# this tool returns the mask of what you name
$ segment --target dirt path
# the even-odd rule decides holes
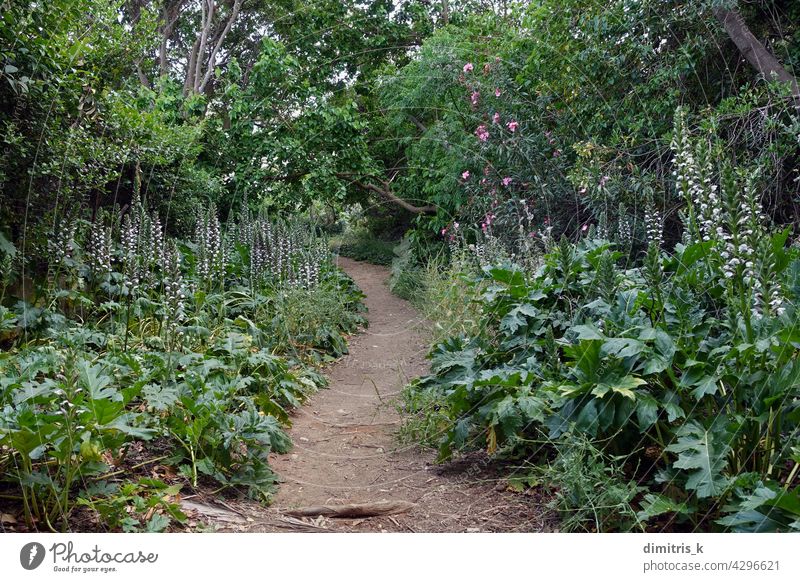
[[[510,493],[481,454],[445,466],[435,465],[433,451],[399,445],[395,435],[402,419],[395,407],[399,392],[408,380],[427,372],[425,323],[409,303],[391,294],[386,283],[390,272],[386,268],[341,258],[340,264],[366,294],[369,329],[350,339],[350,354],[325,371],[331,382],[296,413],[290,433],[295,446],[290,454],[273,456],[272,465],[283,481],[270,509],[244,503],[228,507],[247,520],[247,524],[232,524],[232,529],[253,531],[320,530],[347,531],[542,531],[547,529],[543,511],[534,497]],[[285,519],[283,512],[293,508],[324,504],[361,503],[388,500],[404,500],[418,504],[409,513],[366,519]]]

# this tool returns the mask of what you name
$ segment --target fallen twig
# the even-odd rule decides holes
[[[341,505],[337,506],[333,505],[327,505],[313,506],[284,511],[285,515],[300,517],[317,516],[321,515],[334,518],[362,518],[396,514],[406,512],[417,506],[416,504],[405,501],[382,501],[366,503]]]

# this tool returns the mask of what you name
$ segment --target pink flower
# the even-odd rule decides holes
[[[489,137],[489,133],[485,125],[481,124],[477,128],[475,133],[479,140],[483,142],[487,141]]]
[[[442,236],[446,235],[447,231],[447,228],[446,227],[441,230],[441,234]]]
[[[581,229],[582,232],[586,232],[588,229],[588,225],[586,224],[584,224]]]
[[[463,72],[466,73],[472,72],[474,68],[472,63],[470,62],[469,62],[465,64],[463,68]]]
[[[462,173],[462,179],[466,181],[467,180],[470,178],[470,172],[467,170]]]
[[[507,128],[513,133],[515,132],[519,125],[517,121],[511,121],[507,123]]]
[[[510,177],[504,177],[502,180],[502,184],[507,187],[512,181],[512,178]]]
[[[499,112],[495,112],[492,119],[494,124],[499,124],[500,122],[500,116]]]
[[[500,98],[501,92],[500,88],[495,88],[495,96]]]
[[[557,149],[553,153],[553,157],[559,157],[561,155],[561,151]]]
[[[460,225],[459,224],[458,222],[454,222],[453,225],[454,229],[457,230],[458,230]]]
[[[470,99],[473,106],[477,106],[480,98],[480,94],[478,91],[474,91],[471,95]]]

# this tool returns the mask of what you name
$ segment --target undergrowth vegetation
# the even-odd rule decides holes
[[[341,256],[378,265],[390,266],[394,258],[394,249],[397,243],[392,241],[383,240],[367,230],[362,228],[354,228],[347,231],[334,242],[334,248]]]
[[[284,430],[290,423],[289,412],[326,383],[314,366],[347,352],[345,336],[364,324],[360,291],[334,264],[326,242],[308,226],[255,216],[246,208],[223,230],[214,207],[198,212],[193,238],[181,241],[165,235],[159,217],[137,201],[123,217],[103,211],[91,223],[78,216],[58,221],[41,252],[49,255],[47,276],[37,283],[22,276],[34,258],[21,256],[10,243],[3,246],[2,257],[8,266],[0,293],[7,301],[18,294],[12,308],[0,307],[0,473],[0,503],[19,503],[28,527],[47,531],[89,527],[129,531],[160,531],[186,521],[178,503],[180,494],[205,486],[221,493],[239,491],[268,502],[277,479],[267,463],[270,452],[286,453],[292,445]]]
[[[553,507],[562,513],[564,528],[602,531],[630,529],[776,531],[800,530],[800,375],[797,303],[800,298],[800,249],[789,241],[789,230],[777,228],[766,218],[756,194],[757,170],[734,167],[713,138],[691,136],[684,112],[678,112],[673,139],[676,191],[684,200],[682,242],[669,249],[662,244],[661,217],[650,208],[643,255],[632,265],[623,240],[589,227],[580,241],[542,239],[541,251],[528,259],[539,264],[527,269],[519,258],[478,256],[472,243],[473,264],[451,264],[469,284],[454,300],[451,287],[432,288],[428,301],[442,301],[430,310],[450,314],[452,334],[437,341],[430,354],[432,374],[413,382],[406,391],[405,407],[413,416],[405,431],[438,446],[441,460],[475,447],[525,461],[511,482],[543,485],[554,493]],[[465,315],[451,307],[460,302],[481,314],[479,325],[464,325]]]

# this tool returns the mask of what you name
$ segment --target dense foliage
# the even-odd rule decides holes
[[[214,208],[198,213],[193,239],[182,241],[164,236],[159,219],[136,203],[120,225],[99,216],[94,223],[62,222],[51,238],[48,285],[11,308],[0,307],[1,337],[5,349],[0,358],[0,461],[6,494],[21,500],[29,527],[67,528],[77,506],[89,506],[109,528],[160,530],[184,518],[174,499],[182,486],[197,487],[205,481],[220,489],[245,488],[253,498],[268,499],[277,481],[267,462],[270,452],[287,452],[291,443],[282,428],[290,424],[288,412],[326,382],[312,365],[347,352],[344,336],[365,322],[359,314],[361,293],[334,265],[326,243],[301,224],[272,222],[245,211],[223,232]],[[147,469],[160,468],[164,474],[156,480]]]
[[[550,488],[567,528],[624,529],[639,527],[797,530],[798,482],[796,318],[800,135],[800,4],[791,0],[541,0],[531,1],[457,0],[440,2],[296,0],[0,0],[0,456],[5,500],[22,503],[28,527],[59,529],[90,508],[112,529],[162,529],[183,517],[175,502],[178,486],[236,489],[265,499],[274,485],[266,454],[287,449],[287,412],[324,381],[312,366],[345,353],[345,336],[359,326],[360,291],[332,264],[326,231],[341,254],[392,266],[391,289],[412,300],[434,321],[433,375],[414,383],[405,396],[414,414],[402,434],[438,444],[444,459],[476,445],[529,462],[516,481]]]
[[[604,529],[643,527],[731,528],[740,531],[783,531],[799,529],[797,473],[800,462],[800,366],[798,362],[797,311],[800,250],[786,247],[789,231],[769,225],[754,189],[755,176],[715,156],[704,140],[692,141],[679,115],[674,140],[678,187],[685,199],[684,242],[664,254],[659,222],[648,224],[649,246],[640,266],[630,268],[621,238],[611,241],[591,229],[579,243],[549,240],[536,270],[471,251],[474,276],[470,296],[481,306],[481,327],[471,333],[452,336],[435,345],[430,355],[433,374],[411,385],[407,399],[410,408],[427,418],[426,438],[439,444],[441,458],[449,458],[455,451],[483,446],[490,452],[526,456],[536,464],[551,465],[547,479],[560,478],[560,501],[571,526]],[[583,451],[575,467],[576,448],[588,445],[605,454],[615,477],[605,477],[620,495],[614,502],[595,500],[586,484],[598,458],[588,462]],[[425,408],[432,403],[442,406],[432,415]],[[566,470],[578,473],[566,479]]]

